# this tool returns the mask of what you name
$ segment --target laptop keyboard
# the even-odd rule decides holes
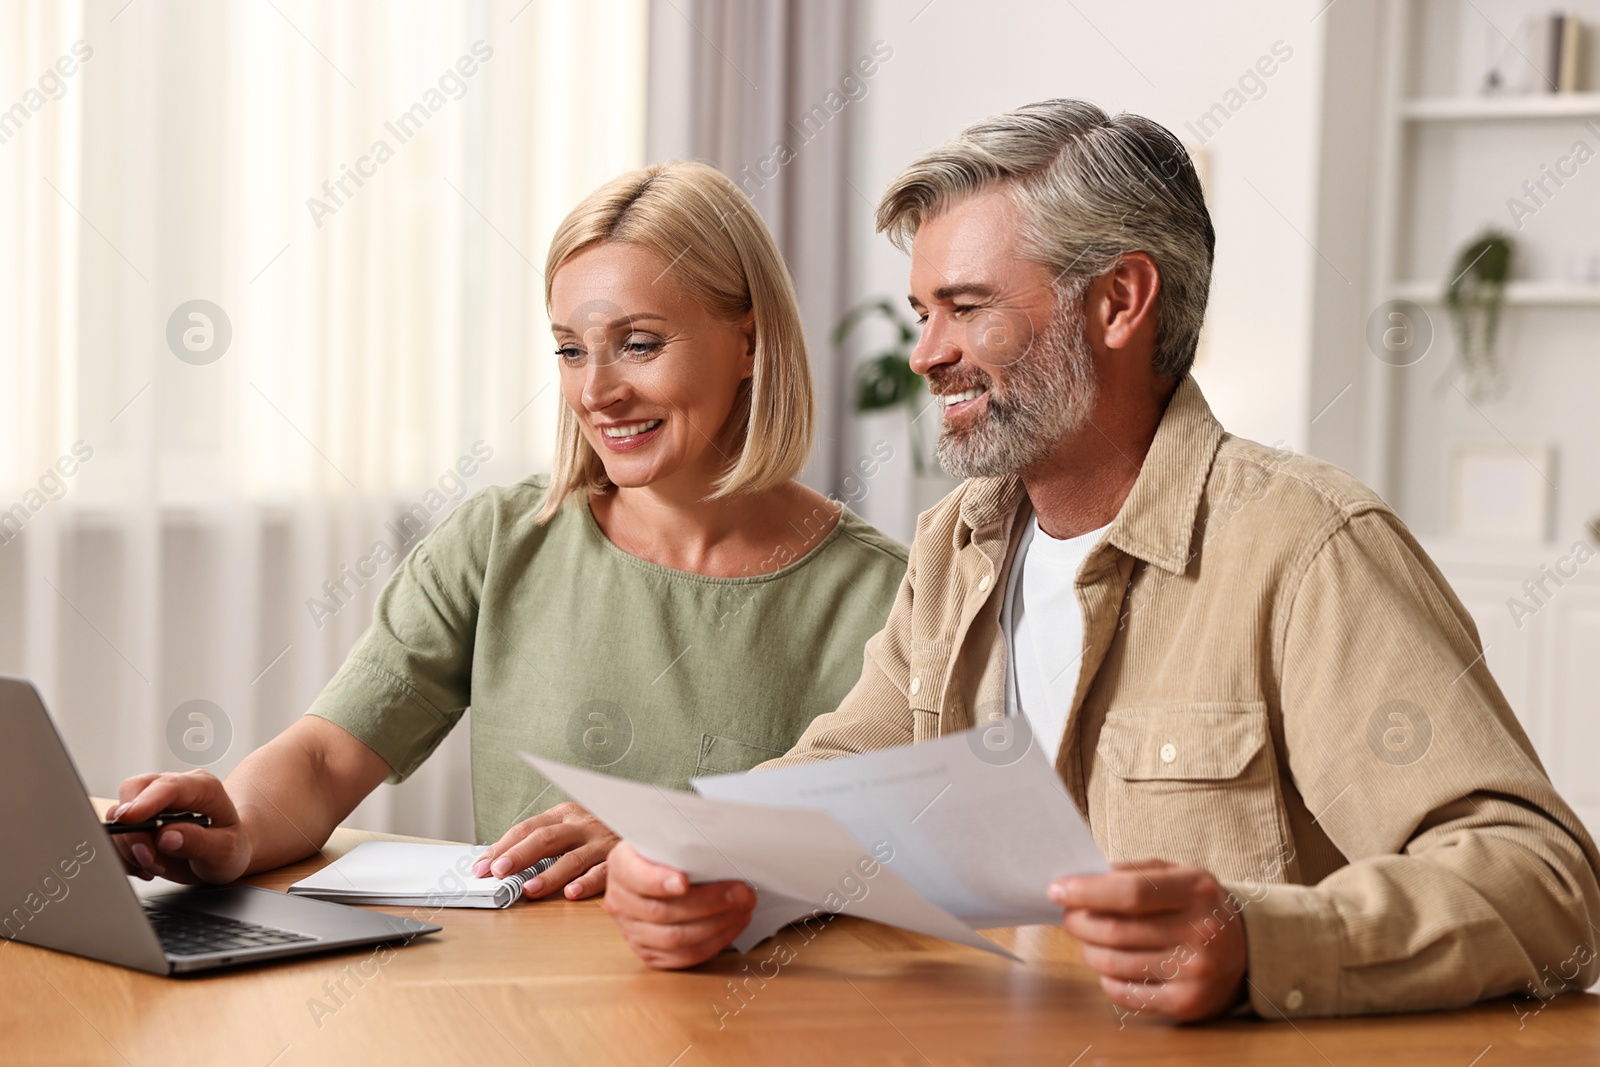
[[[145,903],[145,911],[167,954],[173,956],[199,956],[221,951],[245,950],[316,941],[316,937],[205,913],[162,908]]]

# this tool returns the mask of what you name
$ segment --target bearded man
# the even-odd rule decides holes
[[[1588,833],[1555,791],[1488,669],[1470,616],[1400,520],[1378,496],[1332,465],[1232,437],[1217,423],[1190,374],[1207,298],[1215,238],[1196,173],[1180,142],[1154,121],[1055,99],[984,120],[910,166],[882,196],[877,225],[911,254],[910,302],[925,324],[912,361],[944,408],[940,463],[967,481],[919,520],[909,568],[885,628],[867,644],[863,676],[838,710],[818,718],[777,766],[923,741],[999,718],[1043,746],[1114,869],[1043,885],[1115,1005],[1190,1021],[1235,1010],[1287,1017],[1443,1008],[1515,991],[1546,996],[1596,981],[1600,858]],[[683,873],[648,862],[624,842],[611,853],[606,906],[639,956],[657,968],[694,966],[727,946],[748,922],[756,892],[742,882],[690,885]]]

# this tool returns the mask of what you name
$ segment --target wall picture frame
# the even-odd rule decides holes
[[[1555,449],[1549,444],[1513,444],[1509,442],[1458,442],[1451,444],[1448,457],[1447,528],[1451,536],[1468,539],[1543,543],[1549,538],[1555,486]]]

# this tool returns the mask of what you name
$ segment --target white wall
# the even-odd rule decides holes
[[[907,259],[873,231],[872,214],[877,195],[907,163],[984,116],[1037,100],[1061,96],[1086,98],[1109,110],[1139,112],[1170,127],[1191,147],[1202,145],[1208,201],[1219,238],[1212,293],[1197,378],[1225,427],[1242,436],[1303,448],[1307,436],[1312,266],[1318,255],[1304,239],[1314,233],[1322,20],[1316,16],[1324,0],[1231,0],[1222,8],[1173,0],[1135,5],[1089,0],[1069,4],[1039,0],[994,0],[980,7],[941,0],[872,0],[864,5],[862,41],[882,40],[894,50],[853,114],[852,219],[847,231],[853,248],[850,293],[857,298],[880,294],[904,300]],[[845,456],[867,456],[879,439],[891,441],[897,457],[871,478],[857,509],[890,532],[909,539],[913,523],[903,416],[851,420]],[[1206,140],[1189,129],[1279,40],[1293,55]]]

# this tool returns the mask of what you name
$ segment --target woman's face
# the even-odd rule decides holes
[[[721,322],[683,291],[673,274],[670,262],[639,246],[620,242],[604,242],[578,253],[561,264],[551,285],[551,316],[564,399],[575,414],[585,438],[601,458],[610,482],[624,488],[680,483],[699,494],[730,465],[737,428],[727,425],[741,384],[754,371],[752,315],[738,325]]]

